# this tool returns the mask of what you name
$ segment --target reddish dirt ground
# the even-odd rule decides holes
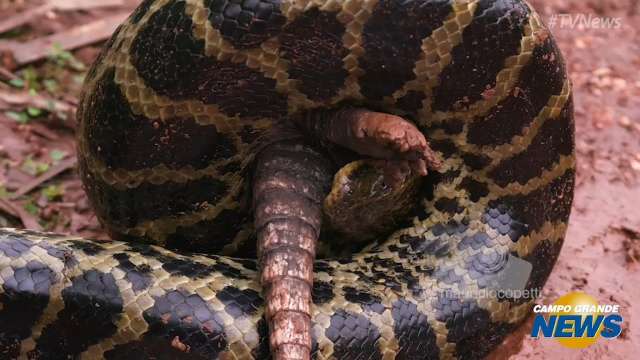
[[[620,338],[613,340],[602,340],[587,349],[578,350],[565,348],[554,340],[532,338],[528,336],[531,326],[531,321],[507,342],[496,354],[514,353],[509,359],[634,359],[640,351],[640,289],[637,285],[640,274],[640,35],[637,1],[539,1],[533,2],[549,23],[553,15],[572,14],[573,18],[582,14],[604,17],[621,18],[621,27],[617,29],[585,28],[557,25],[552,30],[560,44],[568,64],[575,89],[576,130],[578,164],[577,185],[573,210],[567,237],[559,260],[545,288],[539,303],[548,305],[567,292],[582,291],[593,296],[601,303],[620,304],[624,318],[623,333]]]
[[[528,336],[531,321],[511,337],[491,357],[498,359],[537,359],[541,358],[584,359],[630,359],[640,354],[640,307],[635,303],[640,297],[640,288],[636,286],[640,269],[640,7],[638,0],[532,0],[549,24],[554,15],[569,14],[561,17],[552,29],[565,55],[575,88],[578,168],[574,208],[566,241],[558,263],[539,302],[548,305],[567,292],[583,291],[597,298],[599,302],[620,304],[625,318],[622,337],[614,340],[601,340],[595,345],[583,350],[574,350],[562,347],[555,340],[533,339]],[[5,104],[0,100],[0,224],[44,229],[101,238],[104,234],[93,217],[74,172],[68,171],[45,182],[23,196],[15,198],[11,196],[39,173],[55,167],[61,162],[74,157],[73,140],[74,125],[71,119],[64,121],[51,114],[38,115],[26,124],[16,122],[7,112],[17,110],[14,104]],[[137,0],[127,0],[122,7],[64,12],[53,11],[11,34],[9,40],[24,41],[116,13],[131,6]],[[61,87],[57,90],[38,88],[40,93],[72,105],[77,99],[80,84],[75,77],[84,71],[70,69],[67,63],[52,68],[50,61],[34,65],[38,83],[54,77]],[[39,2],[26,0],[0,0],[0,21],[17,12],[34,7]],[[620,20],[620,27],[606,28],[592,21],[590,25],[568,24],[561,21],[583,21],[592,18],[611,18]],[[86,65],[97,55],[97,47],[90,45],[72,53]],[[8,79],[0,73],[0,92],[9,88]],[[23,68],[14,71],[22,78],[30,77]],[[12,65],[0,62],[0,67]]]

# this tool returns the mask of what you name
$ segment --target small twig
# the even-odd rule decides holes
[[[52,35],[35,39],[25,43],[14,41],[4,41],[0,42],[0,52],[8,52],[12,54],[14,60],[19,67],[43,59],[50,55],[54,44],[58,44],[62,50],[71,50],[98,42],[109,38],[115,30],[117,26],[125,20],[129,14],[128,12],[123,12],[115,15],[67,30],[56,33]]]
[[[24,226],[29,229],[38,231],[42,230],[42,228],[35,217],[28,213],[23,207],[5,200],[0,199],[0,208],[16,218],[19,218]]]
[[[6,32],[36,20],[41,16],[52,10],[63,10],[67,11],[76,10],[85,10],[102,7],[123,6],[123,0],[95,0],[91,1],[87,0],[52,0],[39,6],[11,16],[6,20],[0,22],[0,33]]]
[[[42,228],[37,219],[37,218],[25,210],[23,206],[18,206],[16,207],[20,215],[19,217],[21,221],[25,227],[26,228],[37,231],[41,231],[43,229]]]
[[[0,210],[11,216],[16,218],[20,218],[20,214],[12,203],[3,199],[0,199]]]
[[[48,140],[55,141],[59,139],[60,137],[56,132],[51,130],[45,125],[40,122],[32,122],[31,124],[30,122],[30,127],[33,132]]]
[[[89,10],[97,8],[112,7],[120,7],[125,5],[125,1],[121,0],[50,0],[54,3],[56,10]]]
[[[58,114],[73,114],[75,111],[75,107],[65,102],[44,96],[40,94],[32,94],[25,92],[20,92],[4,91],[0,90],[0,110],[9,108],[7,106],[3,107],[3,103],[14,106],[29,107],[33,107],[46,110]]]
[[[17,76],[7,69],[1,66],[0,67],[0,76],[7,80],[14,80],[18,79],[18,76]]]
[[[10,16],[7,20],[0,22],[0,33],[3,33],[23,25],[46,13],[54,8],[53,3],[46,3],[35,8]]]
[[[29,193],[33,190],[38,187],[45,182],[76,166],[77,162],[77,157],[72,157],[62,161],[57,165],[53,167],[38,177],[27,183],[18,189],[10,198],[14,200],[19,198]]]

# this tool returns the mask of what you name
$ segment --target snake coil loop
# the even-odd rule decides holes
[[[418,126],[444,160],[442,169],[424,180],[412,219],[363,251],[343,259],[316,260],[312,315],[313,357],[317,359],[383,359],[482,358],[525,319],[534,299],[478,296],[518,260],[532,265],[523,288],[534,291],[544,285],[562,245],[572,202],[575,169],[572,90],[560,51],[537,13],[521,0],[145,0],[109,41],[87,77],[83,99],[78,113],[80,170],[92,204],[115,241],[92,242],[79,238],[14,230],[0,230],[0,358],[55,358],[264,359],[269,357],[268,333],[255,261],[213,254],[244,254],[255,235],[244,203],[247,198],[247,171],[273,122],[306,111],[354,103],[408,118]],[[194,251],[203,255],[179,255],[166,248]]]

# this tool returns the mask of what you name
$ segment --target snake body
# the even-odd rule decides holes
[[[317,359],[387,359],[482,358],[529,315],[533,299],[477,295],[494,288],[494,280],[522,261],[529,264],[524,290],[542,289],[562,246],[572,202],[575,169],[572,95],[562,56],[539,16],[527,3],[517,0],[145,0],[110,39],[87,77],[79,117],[79,152],[81,172],[91,203],[115,241],[93,242],[79,238],[8,229],[0,230],[0,358],[215,359],[264,359],[270,357],[263,303],[255,260],[220,255],[240,256],[251,251],[253,231],[245,203],[249,197],[247,181],[254,158],[274,122],[302,112],[353,104],[403,116],[417,125],[443,159],[443,167],[423,180],[412,215],[356,255],[316,260],[312,311],[313,357]],[[182,255],[167,249],[194,251],[202,255]]]

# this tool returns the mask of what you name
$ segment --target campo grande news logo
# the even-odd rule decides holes
[[[608,339],[613,339],[621,335],[623,318],[620,314],[620,307],[616,304],[598,304],[596,299],[582,292],[573,292],[561,297],[551,305],[535,305],[534,310],[536,314],[531,335],[533,337],[553,338],[560,342],[565,347],[577,349],[585,348],[594,344],[601,338]]]

